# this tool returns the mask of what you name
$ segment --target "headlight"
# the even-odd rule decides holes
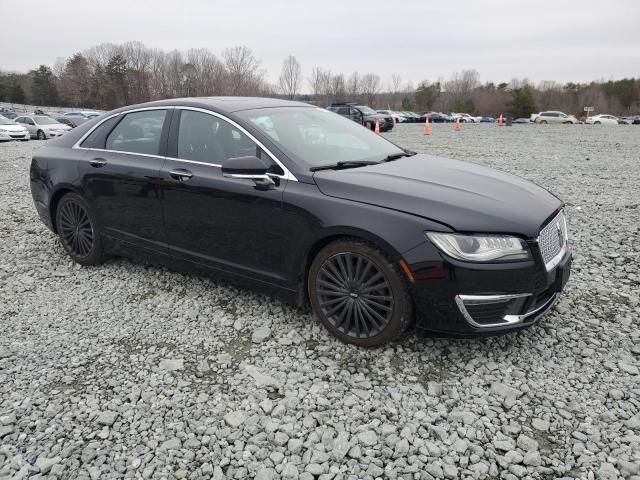
[[[0,132],[8,132],[8,130],[3,128],[0,128]]]
[[[452,257],[460,260],[478,262],[499,261],[518,260],[530,258],[529,249],[524,241],[516,237],[497,235],[467,235],[431,232],[426,232],[427,237],[443,252]]]

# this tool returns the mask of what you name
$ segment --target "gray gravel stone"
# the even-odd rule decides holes
[[[366,430],[366,431],[361,432],[357,435],[359,442],[365,446],[372,446],[376,444],[378,439],[376,434],[375,432],[370,430]]]
[[[262,326],[256,329],[255,329],[252,335],[252,342],[255,343],[259,343],[263,342],[267,340],[271,337],[271,329],[266,326]]]
[[[236,412],[231,412],[225,415],[224,418],[225,422],[231,427],[236,428],[243,424],[246,418],[244,413],[240,411],[234,411]]]

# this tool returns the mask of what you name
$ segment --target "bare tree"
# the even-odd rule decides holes
[[[376,97],[380,91],[381,85],[380,77],[376,74],[368,73],[363,75],[361,83],[362,87],[362,93],[366,101],[369,106],[373,107],[375,103]]]
[[[398,95],[400,91],[402,80],[401,76],[397,74],[393,74],[391,77],[390,87],[391,99],[391,108],[394,109],[398,108],[397,99]]]
[[[294,99],[299,90],[302,76],[301,67],[295,56],[290,55],[284,60],[279,80],[279,86],[280,90],[288,99]]]
[[[357,101],[362,93],[362,80],[358,73],[354,71],[347,81],[346,89],[351,101]]]
[[[250,91],[262,83],[263,72],[259,71],[260,62],[255,57],[250,49],[245,46],[237,46],[223,50],[222,55],[228,75],[229,85],[229,93],[232,95],[241,95],[250,93]]]

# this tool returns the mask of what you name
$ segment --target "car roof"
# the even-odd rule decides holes
[[[132,106],[124,107],[117,111],[124,111],[133,108],[139,108],[159,106],[186,106],[206,108],[210,108],[223,113],[231,113],[240,111],[265,108],[288,107],[307,107],[318,108],[316,106],[302,102],[285,100],[274,98],[252,97],[228,97],[198,97],[171,99],[149,102]]]

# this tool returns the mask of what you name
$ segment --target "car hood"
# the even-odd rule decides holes
[[[385,163],[351,169],[319,171],[314,174],[314,178],[321,192],[326,195],[384,207],[423,217],[440,223],[460,232],[485,232],[517,234],[529,238],[536,238],[541,226],[563,203],[549,192],[533,183],[513,175],[471,163],[421,154]]]
[[[27,129],[25,127],[15,124],[17,125],[0,125],[0,129],[4,129],[8,131],[17,132],[23,132]]]
[[[65,124],[51,124],[49,125],[45,125],[41,127],[43,128],[57,130],[71,130],[71,127]]]

